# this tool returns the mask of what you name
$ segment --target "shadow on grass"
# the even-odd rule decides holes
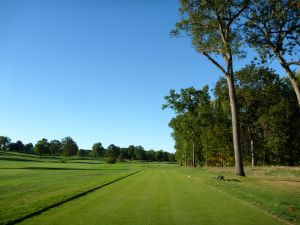
[[[19,223],[25,220],[41,214],[41,213],[46,211],[50,209],[61,205],[65,203],[81,197],[86,195],[94,191],[109,185],[133,175],[138,173],[142,171],[143,170],[139,170],[132,173],[128,174],[124,176],[111,181],[103,184],[101,185],[85,191],[78,194],[65,199],[53,204],[40,209],[34,212],[28,214],[17,219],[9,221],[5,224],[10,225],[12,225],[18,223]]]
[[[118,171],[118,170],[122,171],[126,171],[128,169],[121,169],[115,168],[117,169],[103,168],[71,168],[55,167],[21,167],[15,168],[11,167],[9,168],[0,168],[0,169],[4,169],[8,170],[13,169],[18,169],[35,170],[84,170],[88,171],[95,170],[109,170]]]
[[[242,182],[240,180],[234,179],[226,179],[226,181],[235,182]]]
[[[46,161],[31,159],[18,158],[12,157],[0,157],[0,160],[11,161],[18,161],[33,162],[44,162]]]
[[[67,162],[69,163],[73,163],[86,164],[104,164],[104,162],[78,162],[74,161],[76,162],[70,161],[72,162]]]

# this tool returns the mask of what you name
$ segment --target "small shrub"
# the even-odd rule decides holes
[[[115,164],[116,162],[116,158],[110,157],[106,159],[106,162],[110,164]]]

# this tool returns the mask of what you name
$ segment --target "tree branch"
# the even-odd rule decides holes
[[[289,65],[300,65],[300,61],[295,61],[291,62],[286,63]]]
[[[227,73],[223,67],[215,60],[209,55],[210,54],[204,51],[201,53],[208,58],[208,60],[212,62],[217,68],[221,70],[222,73],[226,76],[227,76]]]
[[[236,18],[239,17],[240,14],[248,7],[250,0],[245,0],[243,3],[242,7],[241,8],[229,21],[227,25],[228,29],[229,28]]]

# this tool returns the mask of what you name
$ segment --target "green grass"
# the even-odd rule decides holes
[[[103,224],[107,225],[120,224],[125,225],[146,224],[183,224],[202,224],[206,225],[223,224],[283,224],[282,220],[296,224],[300,224],[300,181],[297,168],[275,167],[256,168],[248,177],[234,177],[232,168],[203,168],[181,168],[174,164],[158,163],[118,163],[114,165],[110,165],[100,160],[54,157],[40,157],[13,153],[0,153],[0,223],[4,224],[42,209],[68,198],[124,176],[141,169],[141,172],[96,190],[88,194],[47,210],[39,215],[26,219],[20,224],[57,224],[61,225],[76,224]],[[226,181],[216,181],[216,174],[225,174]],[[247,173],[252,169],[246,168]]]
[[[204,183],[218,190],[228,194],[241,200],[249,203],[281,219],[294,224],[300,224],[300,181],[299,177],[294,176],[294,172],[288,174],[285,172],[274,172],[274,176],[264,174],[261,176],[251,176],[251,174],[246,177],[237,177],[232,175],[234,170],[233,168],[226,168],[224,172],[220,172],[221,168],[194,170],[188,168],[180,170],[183,173],[187,173],[193,175],[193,179],[200,183]],[[216,180],[217,174],[225,174],[225,182]],[[281,168],[286,171],[289,170],[298,170],[294,168]],[[256,170],[266,170],[266,168],[256,168]],[[284,174],[280,178],[278,174]],[[268,170],[275,171],[274,168]],[[281,170],[278,167],[276,170]],[[247,171],[250,168],[246,168]]]
[[[131,165],[118,164],[114,165],[107,165],[100,161],[82,160],[73,160],[66,163],[61,163],[60,160],[45,158],[40,159],[33,156],[26,156],[11,154],[4,154],[0,155],[0,181],[0,223],[4,224],[22,217],[41,209],[80,193],[131,173],[136,170],[135,166]]]
[[[91,225],[96,224],[116,224],[129,225],[140,224],[147,225],[153,224],[157,225],[190,224],[235,224],[239,225],[248,224],[260,224],[269,225],[283,224],[271,217],[260,210],[242,202],[231,196],[218,191],[211,187],[192,178],[189,178],[184,174],[175,169],[162,169],[147,169],[142,172],[96,191],[86,196],[67,203],[55,208],[49,210],[39,216],[34,217],[25,221],[20,224],[73,224],[87,224]]]

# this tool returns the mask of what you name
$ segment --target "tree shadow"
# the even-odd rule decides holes
[[[21,167],[15,168],[11,167],[9,168],[0,168],[0,169],[4,169],[8,170],[13,169],[18,169],[35,170],[84,170],[88,171],[99,170],[97,171],[102,170],[111,170],[116,171],[121,170],[119,171],[124,171],[127,169],[117,169],[101,168],[71,168],[55,167]]]
[[[31,159],[18,158],[10,157],[0,157],[0,160],[11,161],[18,161],[33,162],[44,162],[46,161]]]

